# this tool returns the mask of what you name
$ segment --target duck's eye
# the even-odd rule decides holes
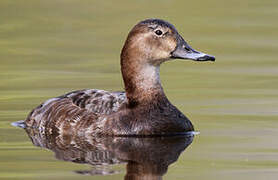
[[[155,31],[156,35],[160,36],[164,33],[160,30],[157,30]]]

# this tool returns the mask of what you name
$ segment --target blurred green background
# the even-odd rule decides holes
[[[196,137],[192,145],[184,152],[176,163],[171,165],[164,179],[234,179],[241,180],[278,179],[278,144],[276,140],[278,133],[278,60],[278,0],[233,0],[185,1],[171,0],[151,1],[143,0],[137,1],[55,0],[44,1],[40,0],[0,0],[0,179],[115,179],[124,177],[125,165],[115,167],[123,171],[119,175],[90,177],[74,174],[73,170],[90,169],[89,165],[81,165],[55,160],[52,152],[34,147],[23,130],[10,126],[11,122],[24,119],[35,106],[49,98],[57,96],[73,90],[88,88],[112,90],[122,90],[123,86],[120,73],[119,56],[122,46],[129,31],[137,22],[150,17],[164,19],[174,24],[184,38],[196,49],[216,56],[216,63],[200,63],[188,61],[174,61],[163,64],[161,68],[161,77],[164,88],[171,102],[187,115],[201,134]]]

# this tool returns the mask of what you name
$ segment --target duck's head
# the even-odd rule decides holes
[[[198,61],[215,61],[215,57],[195,50],[184,40],[173,25],[163,20],[157,19],[148,19],[138,23],[131,31],[129,34],[122,51],[122,59],[135,59],[132,57],[139,57],[137,59],[154,65],[158,65],[167,60],[174,59],[188,59]]]

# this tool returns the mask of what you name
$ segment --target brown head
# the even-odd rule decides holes
[[[159,77],[159,65],[164,62],[171,59],[189,59],[199,61],[215,61],[214,57],[197,51],[190,47],[187,43],[179,34],[173,25],[163,20],[157,19],[148,19],[138,23],[130,32],[121,53],[121,68],[126,90],[128,99],[131,101],[136,101],[145,100],[149,98],[148,96],[152,94],[163,93]]]

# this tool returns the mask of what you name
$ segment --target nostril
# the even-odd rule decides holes
[[[191,50],[188,46],[187,48],[185,45],[183,47],[186,51],[191,52]]]

